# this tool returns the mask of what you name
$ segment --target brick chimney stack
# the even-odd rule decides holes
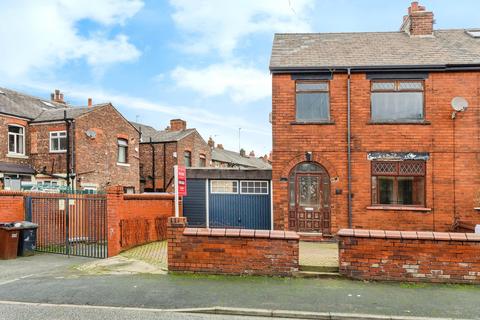
[[[208,145],[212,150],[215,146],[215,141],[211,138],[213,137],[209,137],[208,144]]]
[[[255,153],[253,150],[249,153],[249,157],[255,157]]]
[[[88,98],[88,107],[92,107],[93,105],[92,98]]]
[[[240,156],[245,157],[246,157],[246,151],[242,148],[240,151]]]
[[[408,15],[405,15],[400,30],[405,32],[411,36],[432,36],[433,32],[434,16],[432,11],[426,11],[426,7],[418,5],[418,2],[412,2],[410,7],[408,9]]]
[[[224,149],[223,144],[217,144],[217,149],[223,150]]]
[[[170,121],[170,131],[182,131],[187,129],[187,122],[181,119],[173,119],[171,120]]]
[[[58,103],[66,104],[64,100],[64,94],[59,91],[61,90],[55,89],[54,93],[51,94],[51,100]]]

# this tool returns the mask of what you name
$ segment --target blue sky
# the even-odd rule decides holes
[[[90,96],[95,103],[110,101],[130,120],[137,120],[163,130],[172,118],[186,119],[189,127],[196,127],[206,140],[210,136],[231,150],[238,150],[238,128],[242,128],[240,145],[248,151],[254,150],[258,156],[267,153],[271,150],[271,129],[268,118],[271,107],[271,85],[268,65],[273,32],[326,32],[397,31],[411,1],[395,0],[384,1],[308,0],[189,0],[152,1],[130,0],[96,0],[2,1],[0,14],[2,47],[0,51],[0,85],[46,98],[56,88],[61,89],[69,102],[75,105],[84,105]],[[432,0],[419,2],[435,13],[436,29],[480,27],[480,1],[465,1]]]

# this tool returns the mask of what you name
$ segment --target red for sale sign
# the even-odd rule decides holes
[[[187,188],[186,171],[186,167],[182,166],[178,166],[178,195],[181,196],[186,196],[187,194]]]

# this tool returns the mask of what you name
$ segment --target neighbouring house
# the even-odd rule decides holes
[[[478,195],[480,188],[480,105],[480,29],[433,30],[434,14],[413,1],[397,32],[275,34],[270,63],[272,79],[273,183],[274,228],[332,235],[342,228],[357,228],[449,231],[459,220],[479,224]]]
[[[241,168],[223,168],[187,168],[187,196],[183,197],[183,214],[187,219],[189,225],[211,228],[271,229],[272,225],[271,169]]]
[[[157,130],[150,126],[134,122],[131,123],[141,132],[140,153],[140,180],[142,192],[169,192],[173,191],[174,165],[183,165],[187,167],[206,167],[211,165],[211,152],[208,145],[195,128],[187,128],[186,121],[179,119],[172,119],[168,128],[161,131]]]
[[[0,88],[0,140],[4,142],[0,144],[0,184],[2,189],[13,190],[28,189],[42,191],[57,191],[64,188],[83,190],[91,192],[105,189],[108,185],[124,185],[127,192],[139,191],[139,132],[109,103],[93,105],[90,98],[86,107],[73,107],[65,102],[62,94],[58,89],[53,93],[50,100],[34,97],[8,89]]]
[[[251,151],[247,157],[245,150],[241,148],[240,152],[225,150],[222,144],[217,144],[217,146],[211,137],[208,142],[211,149],[212,167],[221,168],[260,169],[271,169],[271,165],[267,157],[256,157],[254,151]]]

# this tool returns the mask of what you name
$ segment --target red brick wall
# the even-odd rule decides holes
[[[200,166],[200,155],[203,154],[206,158],[206,165],[209,166],[211,159],[211,151],[208,145],[203,139],[198,132],[195,132],[177,142],[165,143],[165,151],[166,155],[165,162],[165,178],[164,174],[163,163],[164,163],[163,152],[164,145],[161,143],[154,143],[153,147],[155,151],[155,188],[159,191],[173,192],[173,165],[184,165],[184,151],[191,151],[192,166],[196,167]],[[140,146],[140,156],[141,176],[145,178],[145,183],[142,189],[153,189],[152,158],[152,146],[144,142]],[[166,190],[163,190],[164,182],[164,178],[165,182]],[[177,157],[173,157],[174,152],[177,152]]]
[[[290,275],[298,270],[299,254],[299,236],[293,232],[261,230],[219,229],[208,229],[186,228],[186,218],[170,218],[168,228],[168,265],[169,271],[196,272],[219,274],[232,274],[239,275],[243,274],[264,275]]]
[[[51,174],[66,174],[66,152],[60,153],[50,153],[50,132],[55,131],[65,131],[67,126],[63,123],[55,123],[53,124],[36,124],[30,126],[30,142],[31,162],[33,166],[38,172],[42,172],[44,167],[46,169],[46,173]],[[73,133],[72,129],[70,133],[71,134]]]
[[[145,178],[145,182],[141,188],[153,189],[153,185],[152,146],[155,153],[155,188],[157,192],[163,190],[164,184],[164,178],[165,180],[165,187],[169,190],[173,190],[173,166],[177,163],[177,159],[173,155],[177,150],[176,142],[162,144],[160,143],[150,145],[144,143],[140,144],[140,173],[143,178]],[[164,154],[163,149],[165,145],[165,178],[164,177]]]
[[[370,83],[365,74],[353,74],[351,78],[352,170],[352,207],[354,228],[366,228],[428,230],[445,231],[450,230],[456,218],[474,223],[480,223],[480,214],[473,209],[478,203],[480,184],[480,122],[480,72],[462,72],[432,73],[425,82],[425,117],[428,123],[423,125],[406,124],[390,125],[370,124]],[[288,193],[288,182],[280,178],[287,178],[294,166],[305,160],[305,152],[313,152],[313,160],[326,168],[331,179],[330,192],[331,196],[332,230],[334,234],[338,229],[348,227],[347,198],[347,75],[335,73],[330,83],[330,111],[333,124],[313,124],[307,125],[295,124],[295,82],[289,74],[274,74],[272,78],[272,106],[274,221],[274,229],[287,229]],[[373,210],[369,208],[371,204],[371,162],[367,160],[367,153],[372,151],[391,152],[429,152],[431,158],[427,161],[426,188],[426,211],[402,210]],[[470,102],[467,112],[458,114],[455,120],[451,120],[450,100],[456,96],[463,96]],[[342,194],[336,194],[335,189],[341,190]]]
[[[27,121],[18,118],[6,116],[4,115],[0,115],[0,162],[6,162],[21,163],[23,164],[28,163],[28,159],[8,157],[8,125],[13,124],[23,126],[25,129],[25,153],[28,157],[30,148],[29,147],[29,141],[30,129],[27,125]]]
[[[111,106],[106,106],[86,114],[76,119],[75,124],[75,171],[77,175],[77,185],[80,186],[84,183],[93,183],[98,184],[99,189],[104,189],[108,186],[119,185],[133,187],[139,192],[140,177],[139,176],[139,133],[135,129],[116,109]],[[117,138],[124,138],[128,140],[128,165],[117,165],[118,146],[117,143]],[[93,139],[88,137],[85,133],[88,129],[96,132],[96,137]]]
[[[18,192],[0,191],[0,222],[10,222],[15,221],[24,220],[24,202],[23,193]]]
[[[160,219],[174,215],[174,196],[169,194],[155,194],[123,195],[123,186],[114,186],[107,189],[108,246],[108,256],[113,256],[130,247],[161,239],[166,237],[162,232],[166,227],[166,219]],[[127,224],[140,226],[140,230],[132,230]],[[158,225],[159,221],[165,223],[163,227]],[[137,231],[138,235],[128,233],[132,233]],[[121,230],[121,224],[125,229]],[[124,233],[122,238],[122,231]]]
[[[386,280],[420,282],[476,283],[480,283],[480,235],[471,233],[459,233],[425,232],[346,229],[339,231],[340,245],[339,255],[340,273],[351,278],[366,280]]]

